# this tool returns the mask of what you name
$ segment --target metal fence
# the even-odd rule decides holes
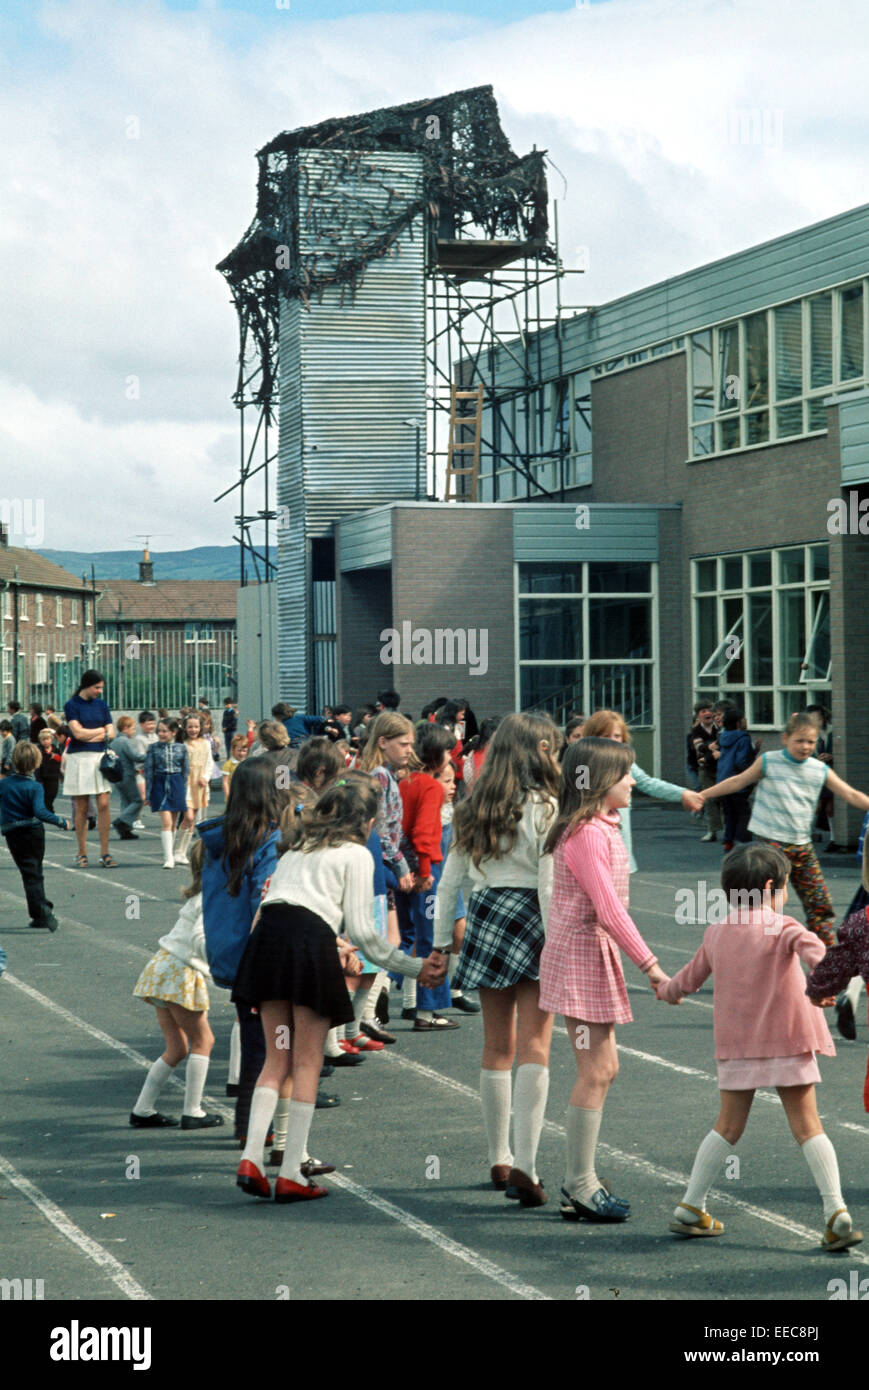
[[[3,703],[15,697],[25,709],[33,701],[59,709],[76,690],[82,670],[92,666],[105,676],[107,701],[112,709],[160,708],[176,710],[183,705],[195,705],[201,695],[216,709],[227,695],[235,698],[237,691],[236,631],[203,623],[188,623],[184,629],[117,632],[111,629],[85,627],[79,634],[69,628],[19,627],[16,658],[14,635],[7,630],[3,635],[2,660]]]

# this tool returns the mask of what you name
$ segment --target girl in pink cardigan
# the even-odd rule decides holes
[[[629,862],[617,812],[631,803],[633,751],[611,739],[584,738],[568,746],[562,768],[558,814],[545,843],[545,853],[553,853],[553,886],[546,936],[540,963],[540,1010],[564,1015],[578,1070],[567,1113],[567,1169],[560,1210],[564,1219],[617,1223],[628,1219],[631,1204],[608,1193],[596,1174],[595,1157],[604,1101],[618,1070],[614,1024],[632,1021],[619,950],[620,946],[653,987],[668,980],[628,914]]]
[[[714,973],[714,1033],[721,1103],[718,1119],[699,1147],[685,1195],[676,1209],[669,1229],[683,1236],[718,1236],[725,1230],[705,1209],[708,1190],[744,1131],[756,1088],[771,1086],[777,1089],[793,1134],[803,1152],[822,1199],[826,1225],[821,1244],[828,1250],[841,1250],[862,1240],[862,1233],[855,1231],[842,1195],[836,1153],[819,1120],[814,1085],[821,1080],[815,1054],[836,1055],[823,1014],[809,1002],[800,960],[816,966],[827,950],[818,936],[781,912],[787,899],[788,859],[777,847],[758,841],[733,850],[724,860],[721,882],[732,908],[726,920],[708,925],[700,948],[688,964],[656,989],[657,998],[676,1005]]]

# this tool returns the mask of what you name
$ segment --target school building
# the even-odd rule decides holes
[[[869,206],[863,206],[576,315],[540,332],[536,389],[520,389],[521,369],[508,344],[492,345],[497,362],[465,363],[464,385],[495,368],[501,388],[484,401],[480,446],[478,500],[449,504],[401,499],[341,518],[334,523],[335,631],[338,690],[347,701],[368,698],[378,685],[394,684],[413,713],[433,695],[462,695],[483,715],[521,707],[585,713],[605,703],[620,708],[633,726],[641,763],[682,783],[691,704],[698,694],[733,696],[770,749],[790,712],[817,701],[833,708],[835,769],[853,785],[869,789],[869,743],[865,731],[865,695],[869,681],[869,291]],[[854,839],[862,814],[837,803],[836,840]],[[517,371],[515,395],[502,388]]]

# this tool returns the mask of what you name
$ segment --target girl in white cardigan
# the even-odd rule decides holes
[[[539,965],[552,882],[552,856],[542,857],[544,843],[554,815],[559,778],[558,752],[563,736],[548,715],[511,714],[498,725],[470,795],[455,810],[453,843],[436,896],[434,951],[445,957],[450,954],[459,889],[468,897],[467,924],[453,983],[460,989],[479,988],[484,1030],[480,1091],[489,1150],[490,1175],[494,1188],[532,1208],[547,1200],[535,1166],[548,1092],[548,1067],[553,1017],[539,1009]],[[513,1109],[515,1155],[508,1140]],[[513,1061],[518,1062],[515,1093],[511,1095]]]
[[[223,1124],[221,1115],[205,1113],[201,1104],[214,1038],[208,1019],[209,999],[207,984],[210,974],[207,962],[202,911],[201,877],[205,846],[198,839],[190,852],[192,882],[183,892],[186,902],[173,929],[159,941],[159,948],[142,972],[132,993],[154,1006],[166,1046],[162,1055],[153,1063],[129,1118],[132,1128],[153,1128],[178,1125],[178,1121],[159,1113],[155,1107],[159,1095],[178,1063],[187,1057],[182,1129],[209,1128]]]

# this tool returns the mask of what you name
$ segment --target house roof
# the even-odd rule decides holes
[[[101,592],[97,605],[97,620],[101,623],[122,621],[127,622],[137,621],[183,623],[189,621],[235,621],[237,616],[237,583],[233,581],[179,580],[156,581],[152,584],[144,584],[138,580],[98,580],[96,585]]]
[[[15,577],[15,570],[17,566],[19,584],[45,589],[74,589],[78,594],[82,592],[83,586],[81,577],[77,577],[35,551],[24,548],[5,546],[0,545],[0,581],[11,580]]]

